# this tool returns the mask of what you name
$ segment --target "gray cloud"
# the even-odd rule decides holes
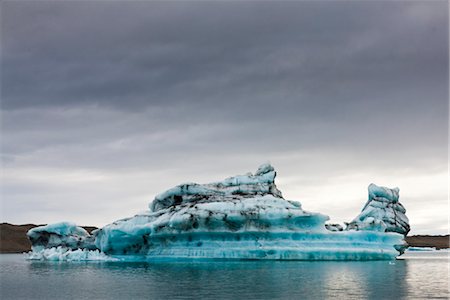
[[[17,222],[46,222],[64,213],[86,223],[100,223],[124,210],[123,198],[132,199],[129,214],[144,207],[154,194],[184,180],[206,181],[254,169],[260,161],[271,160],[280,171],[280,183],[287,194],[301,197],[301,185],[306,193],[346,183],[342,175],[356,181],[347,188],[364,188],[372,179],[389,180],[393,176],[411,179],[404,184],[427,182],[447,169],[448,107],[448,3],[444,1],[384,2],[122,2],[44,2],[7,1],[2,3],[2,147],[4,171],[3,198],[3,218]],[[447,187],[439,181],[425,197],[441,204]],[[413,200],[405,205],[419,212],[421,201],[407,190],[405,194]],[[70,206],[81,195],[94,213],[87,213],[84,207]],[[442,232],[442,217],[439,225],[426,221],[420,227]],[[364,200],[348,199],[344,206],[359,207]],[[345,212],[323,199],[323,206],[335,207],[325,213]],[[100,222],[94,208],[108,210]],[[122,189],[107,187],[124,182]],[[349,174],[363,174],[355,179]]]
[[[130,108],[187,102],[202,105],[214,102],[240,103],[244,100],[258,104],[270,104],[276,101],[266,93],[278,96],[277,100],[294,106],[300,101],[315,107],[343,101],[342,96],[349,103],[360,102],[363,95],[382,95],[384,89],[412,90],[411,81],[423,80],[423,86],[431,88],[444,82],[448,63],[446,48],[446,11],[438,9],[440,2],[419,4],[399,2],[387,5],[378,3],[317,3],[294,2],[290,3],[192,3],[188,4],[147,2],[141,3],[85,3],[75,2],[67,3],[41,2],[35,3],[6,3],[3,23],[5,108],[30,105],[95,103]],[[425,10],[423,20],[418,22],[417,10]],[[351,96],[346,89],[354,89]],[[35,96],[30,100],[29,93]]]

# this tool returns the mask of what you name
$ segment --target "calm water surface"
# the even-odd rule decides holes
[[[1,300],[12,299],[247,299],[449,299],[449,252],[410,252],[402,260],[367,262],[310,262],[288,261],[240,261],[226,262],[222,261],[146,262],[127,263],[113,262],[35,262],[27,261],[22,254],[0,255],[1,278],[0,295]]]

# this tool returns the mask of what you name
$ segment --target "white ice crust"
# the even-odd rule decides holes
[[[59,247],[46,248],[38,250],[34,250],[27,255],[27,259],[32,260],[37,260],[60,261],[117,261],[118,259],[107,255],[104,253],[97,250],[80,249],[74,250],[68,249],[67,247],[57,246]]]
[[[369,186],[369,199],[360,215],[348,225],[345,230],[338,224],[325,224],[329,217],[322,214],[304,211],[299,202],[285,200],[275,184],[276,172],[270,164],[263,164],[255,173],[231,177],[219,182],[204,184],[188,183],[177,186],[156,196],[149,206],[150,210],[132,217],[116,221],[97,230],[90,235],[83,229],[71,223],[60,223],[32,229],[28,234],[35,252],[34,259],[50,259],[71,260],[78,257],[88,258],[97,249],[101,255],[123,259],[176,259],[183,258],[244,259],[317,260],[362,260],[391,259],[403,252],[405,245],[403,238],[405,217],[403,207],[398,201],[398,189],[381,188],[374,185]],[[394,218],[390,215],[395,210]]]

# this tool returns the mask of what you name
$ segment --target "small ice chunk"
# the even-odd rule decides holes
[[[31,242],[33,247],[46,248],[50,248],[59,246],[63,246],[72,249],[84,248],[91,249],[95,249],[94,238],[83,228],[71,222],[61,222],[33,228],[28,231],[27,235]]]

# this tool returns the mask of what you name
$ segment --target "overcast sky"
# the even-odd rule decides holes
[[[334,222],[351,221],[367,201],[367,186],[371,183],[400,189],[400,199],[406,208],[413,233],[443,234],[448,232],[448,102],[449,80],[448,1],[371,1],[207,2],[201,1],[141,2],[109,1],[87,2],[3,1],[1,5],[2,88],[1,95],[2,196],[1,221],[15,223],[46,223],[67,220],[83,225],[100,226],[145,210],[156,194],[183,182],[204,183],[256,170],[259,164],[270,161],[278,172],[276,182],[285,198],[300,201],[304,209],[328,214]]]

